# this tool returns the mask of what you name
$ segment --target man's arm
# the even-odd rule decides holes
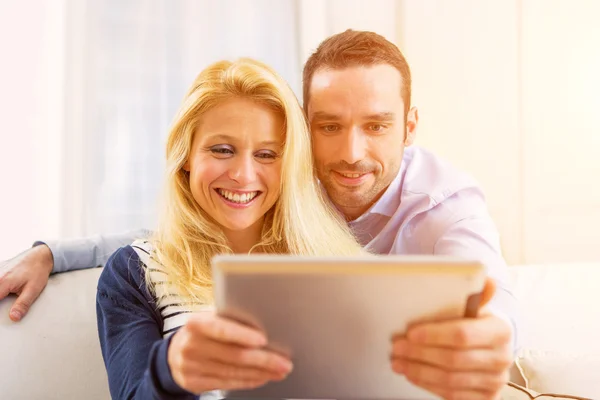
[[[517,302],[509,287],[508,269],[500,250],[499,234],[487,210],[483,195],[478,188],[470,188],[455,194],[428,211],[426,217],[422,218],[415,231],[415,235],[428,248],[423,250],[438,255],[446,255],[478,260],[485,265],[489,279],[485,293],[491,300],[476,318],[465,318],[425,323],[411,327],[404,338],[393,340],[392,368],[413,383],[445,398],[458,398],[497,399],[504,384],[508,381],[509,371],[518,343],[518,333]]]
[[[495,294],[487,306],[490,312],[506,321],[510,325],[512,332],[512,342],[513,352],[517,351],[519,344],[518,325],[518,303],[511,290],[508,275],[508,268],[505,261],[501,255],[498,236],[494,223],[488,215],[482,215],[469,217],[453,223],[438,240],[434,248],[434,254],[455,256],[470,259],[476,259],[486,266],[487,275],[495,281]]]
[[[119,234],[89,237],[82,239],[47,242],[36,242],[33,247],[11,259],[0,263],[0,301],[12,293],[18,296],[9,313],[10,318],[15,322],[21,320],[27,313],[30,307],[36,300],[47,284],[50,273],[69,271],[78,269],[91,268],[105,265],[109,256],[119,248],[131,243],[137,238],[146,237],[151,233],[147,230],[137,230]]]
[[[53,256],[53,264],[52,273],[56,273],[88,268],[100,267],[104,267],[110,256],[119,248],[130,244],[137,239],[149,237],[150,231],[143,229],[116,234],[104,235],[98,235],[85,238],[44,242],[40,240],[33,245],[47,245]]]

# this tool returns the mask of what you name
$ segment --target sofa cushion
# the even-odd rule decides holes
[[[597,284],[600,280],[600,262],[587,264],[558,264],[515,266],[510,269],[514,291],[519,302],[521,314],[521,351],[517,359],[517,364],[529,388],[541,393],[556,392],[600,399],[599,383],[594,381],[593,373],[600,370],[600,343],[597,339],[600,335],[600,319],[594,317],[600,314],[600,292],[597,288]]]
[[[522,327],[521,342],[522,348],[542,350],[559,350],[566,353],[590,353],[600,354],[600,343],[597,339],[600,335],[600,319],[592,317],[600,314],[600,291],[597,287],[600,280],[600,263],[588,264],[558,264],[515,266],[510,268],[514,292],[519,302]]]
[[[586,354],[562,353],[558,351],[547,351],[526,349],[522,351],[516,362],[525,379],[527,387],[539,392],[568,393],[572,395],[600,399],[600,382],[597,378],[600,370],[600,360],[597,356]]]
[[[39,299],[31,308],[27,316],[19,323],[12,322],[8,317],[9,310],[14,301],[13,297],[0,301],[0,352],[2,359],[0,366],[0,386],[2,399],[110,399],[105,369],[100,350],[97,330],[95,306],[96,288],[101,269],[91,269],[76,272],[53,275]]]

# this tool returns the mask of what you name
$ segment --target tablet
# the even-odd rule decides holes
[[[310,257],[267,255],[222,255],[214,258],[212,263],[216,309],[219,314],[264,331],[269,339],[268,347],[290,357],[294,365],[292,373],[283,381],[270,383],[258,389],[228,392],[226,398],[295,399],[407,399],[415,400],[436,399],[434,395],[413,385],[390,369],[391,337],[404,334],[410,324],[436,319],[476,316],[485,280],[484,267],[480,262],[439,256],[408,256]]]

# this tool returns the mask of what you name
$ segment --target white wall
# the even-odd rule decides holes
[[[350,29],[372,31],[376,32],[395,43],[398,33],[397,14],[399,10],[400,1],[394,0],[297,0],[299,25],[298,27],[301,58],[303,64],[316,49],[320,42],[329,36]]]
[[[59,145],[60,138],[61,88],[60,74],[61,48],[55,45],[61,41],[53,40],[61,33],[62,1],[38,0],[23,2],[0,0],[0,95],[0,260],[7,258],[27,247],[37,238],[58,235],[60,215],[59,211],[60,171],[61,167]]]
[[[421,123],[417,141],[470,172],[479,180],[488,196],[489,207],[501,233],[503,249],[510,263],[600,260],[597,229],[600,224],[600,161],[596,158],[600,144],[600,25],[596,21],[600,11],[600,2],[593,0],[523,0],[501,1],[455,0],[375,0],[301,0],[297,1],[299,62],[303,62],[325,36],[350,28],[376,31],[398,44],[407,57],[413,73],[413,103],[420,108]],[[40,237],[58,237],[73,231],[82,214],[65,189],[80,181],[82,172],[69,167],[63,160],[64,152],[74,147],[70,138],[64,147],[65,132],[79,132],[78,140],[84,140],[76,126],[63,126],[64,98],[78,89],[64,84],[65,63],[76,62],[66,57],[65,8],[66,0],[33,0],[26,2],[0,0],[0,166],[0,260],[10,256]],[[78,109],[70,109],[71,118]]]
[[[418,143],[430,148],[471,172],[481,183],[488,196],[489,207],[502,235],[503,250],[509,263],[563,262],[600,260],[598,228],[600,224],[600,158],[600,53],[600,25],[596,23],[600,10],[600,3],[593,0],[555,1],[535,0],[495,1],[462,0],[406,1],[400,3],[400,29],[398,43],[409,61],[414,77],[414,104],[420,108],[421,122]]]
[[[600,27],[598,20],[600,13],[600,2],[593,0],[528,0],[523,2],[522,37],[521,53],[523,78],[522,83],[524,146],[524,234],[525,258],[532,261],[554,260],[565,261],[600,259]]]

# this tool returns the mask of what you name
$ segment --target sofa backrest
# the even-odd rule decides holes
[[[16,400],[21,399],[77,399],[104,400],[110,398],[106,374],[100,350],[97,330],[95,306],[96,287],[101,270],[100,268],[53,275],[47,286],[26,317],[19,323],[12,322],[7,316],[15,297],[0,301],[0,394],[0,398]]]
[[[541,393],[559,393],[596,399],[600,399],[600,382],[598,378],[600,369],[600,298],[600,263],[568,263],[536,265],[516,266],[510,268],[514,292],[519,302],[521,314],[521,338],[522,350],[517,359],[517,364],[529,388]]]

